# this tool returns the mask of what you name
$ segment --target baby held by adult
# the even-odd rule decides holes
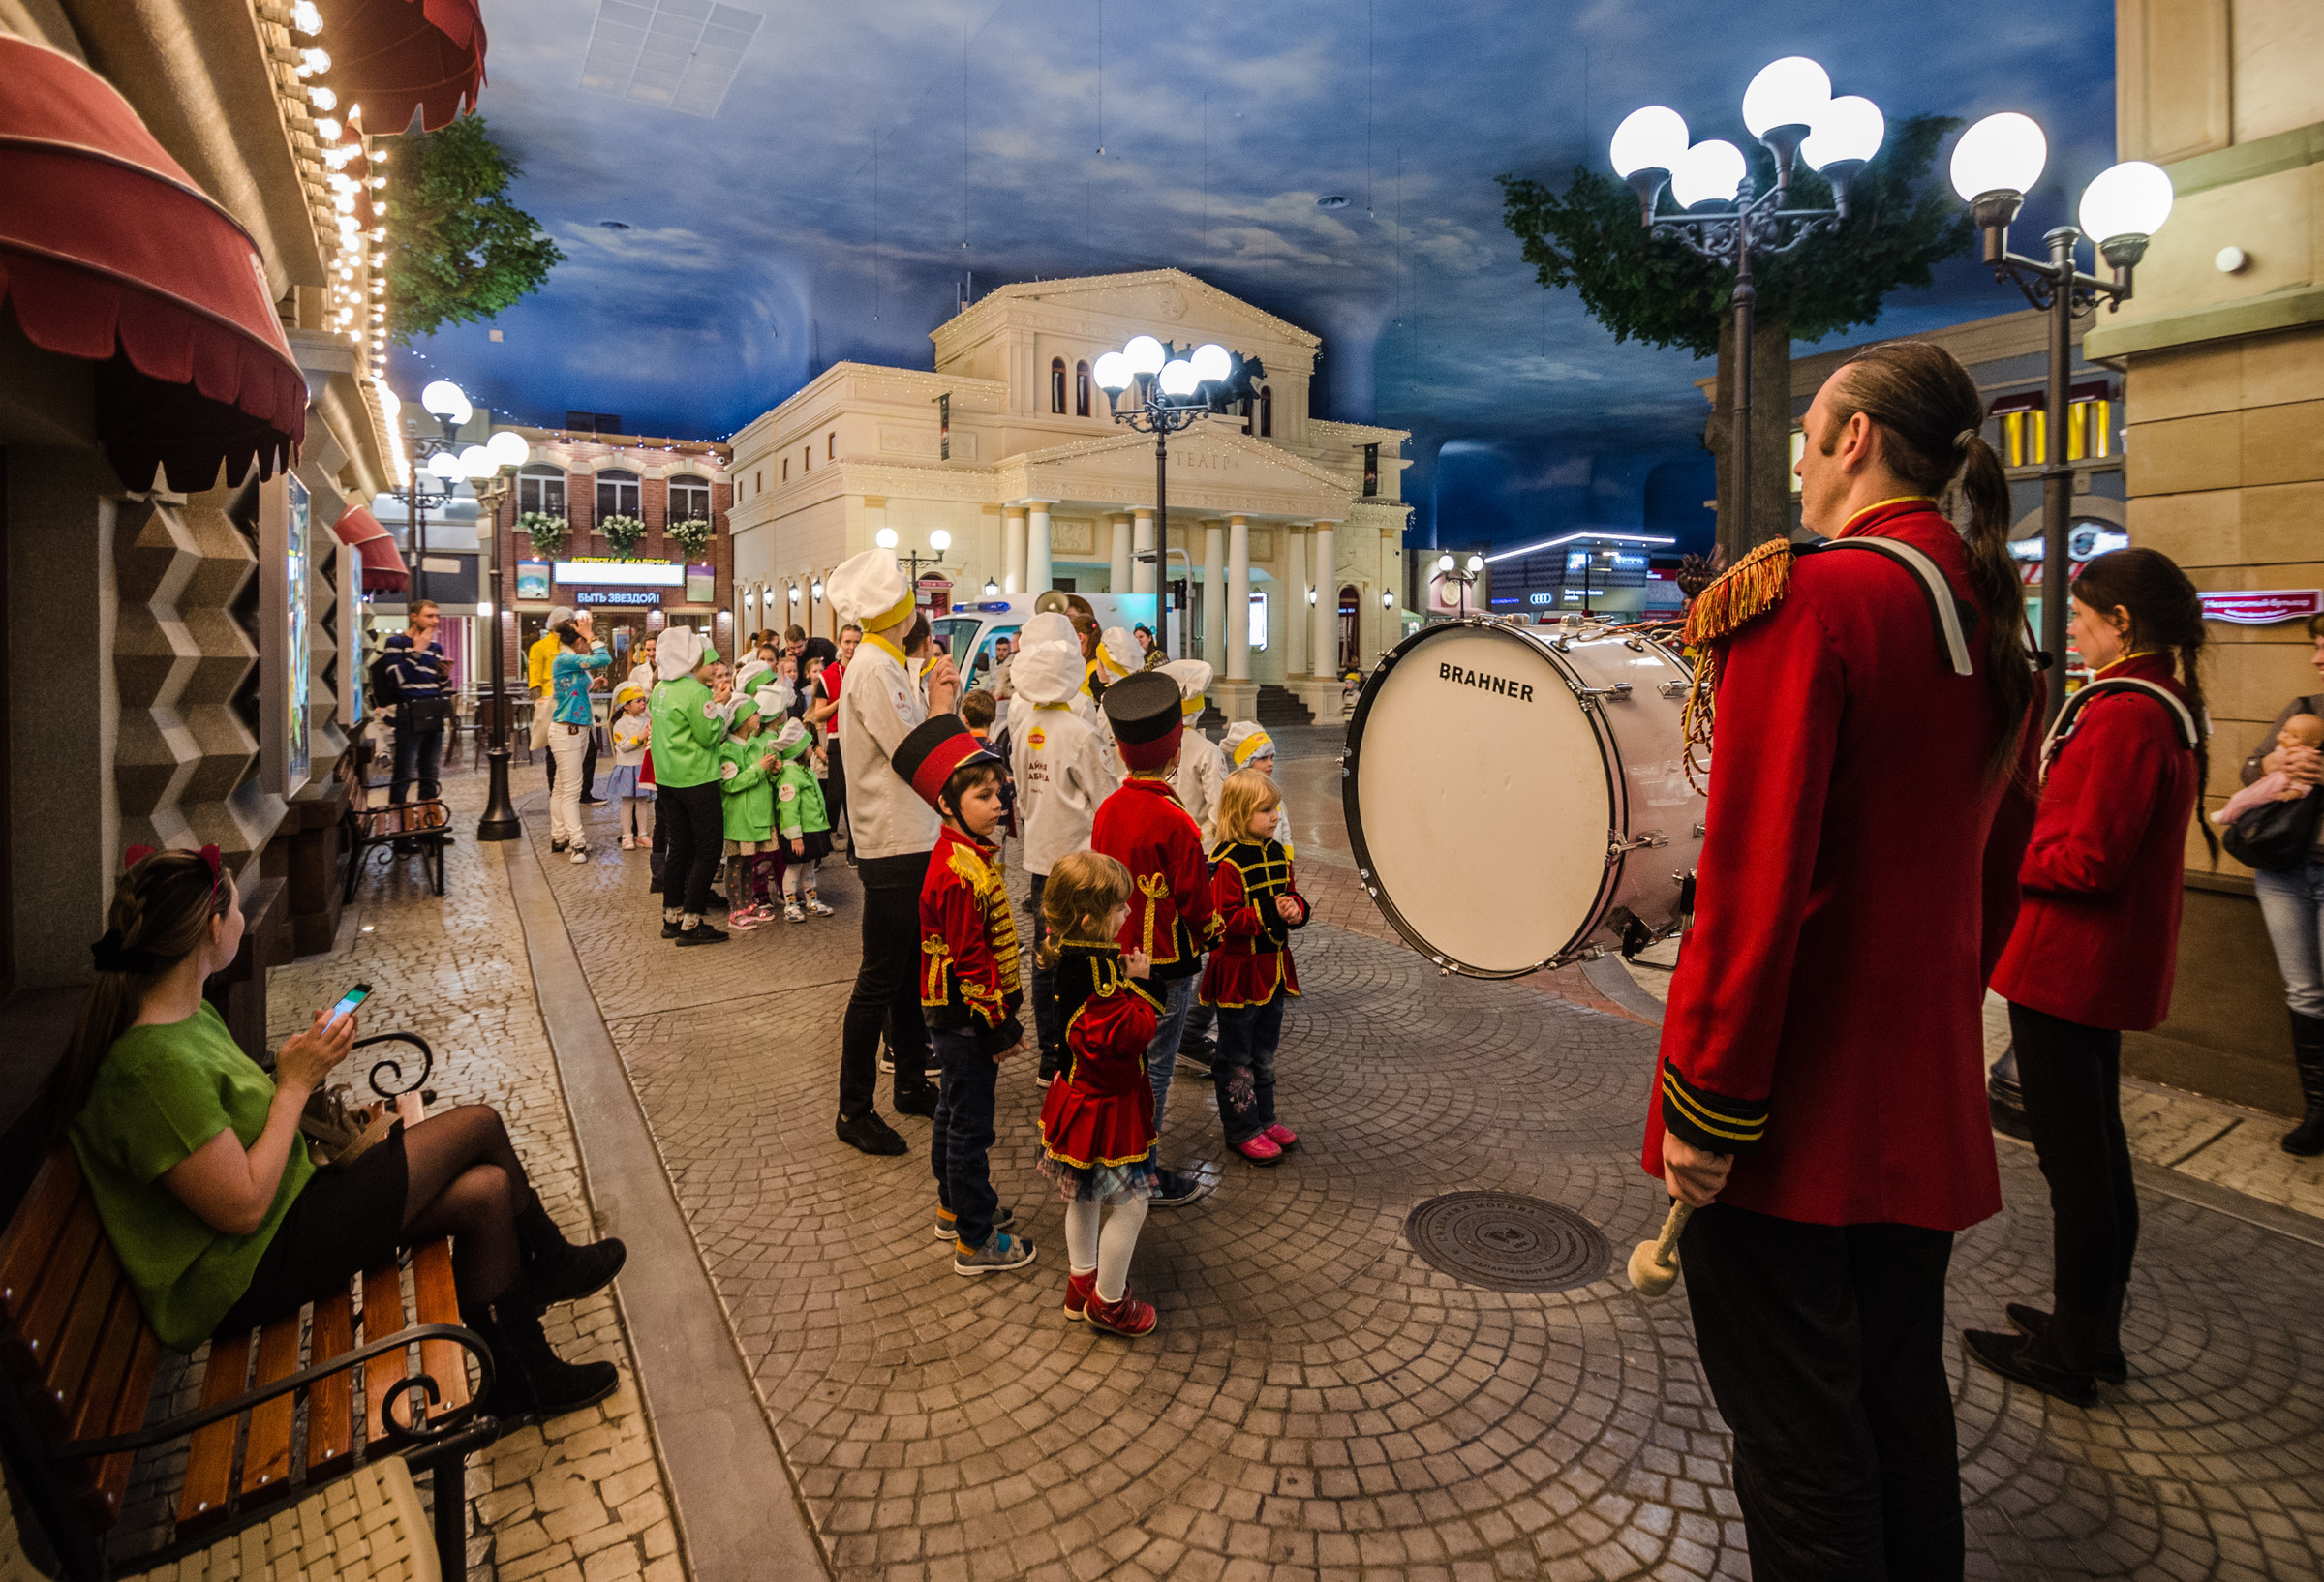
[[[2313,785],[2279,770],[2265,775],[2236,793],[2219,810],[2211,815],[2214,824],[2227,825],[2251,808],[2266,803],[2294,801],[2309,795]],[[2324,748],[2324,717],[2301,713],[2288,718],[2276,736],[2278,748]]]

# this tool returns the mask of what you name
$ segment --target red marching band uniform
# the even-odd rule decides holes
[[[1200,968],[1200,955],[1219,938],[1219,923],[1199,826],[1178,802],[1169,781],[1132,776],[1100,806],[1093,821],[1090,848],[1120,860],[1130,871],[1134,887],[1128,916],[1117,938],[1122,950],[1142,950],[1152,958],[1154,980],[1190,977]]]
[[[1066,940],[1060,945],[1055,973],[1055,994],[1068,1055],[1067,1068],[1049,1087],[1040,1117],[1047,1157],[1076,1170],[1117,1169],[1151,1159],[1157,1131],[1151,1087],[1144,1055],[1155,1033],[1159,1004],[1144,985],[1126,975],[1119,947],[1111,941]]]
[[[1016,1018],[1022,999],[1019,952],[1013,920],[1000,875],[992,861],[995,848],[961,833],[948,822],[941,829],[924,878],[920,906],[922,937],[921,1001],[930,1026],[976,1034],[991,1053],[1010,1049],[1023,1034]]]
[[[1222,840],[1213,850],[1212,887],[1222,938],[1209,955],[1200,990],[1203,1003],[1230,1009],[1269,1004],[1278,989],[1295,996],[1300,993],[1288,939],[1289,928],[1276,910],[1276,900],[1286,896],[1298,901],[1302,924],[1310,909],[1296,890],[1292,863],[1282,843],[1271,839],[1262,843],[1245,840]]]
[[[1720,1202],[1789,1220],[1831,1226],[1886,1222],[1957,1232],[2002,1208],[1982,1050],[1981,995],[2016,917],[2018,861],[2032,814],[2031,799],[1979,749],[2003,728],[1986,680],[1955,673],[1932,643],[1930,603],[1916,576],[1876,553],[1798,555],[1780,602],[1706,637],[1715,644],[1718,717],[1694,924],[1672,978],[1643,1146],[1642,1168],[1660,1180],[1666,1128],[1700,1149],[1736,1156]],[[1834,535],[1899,539],[1935,561],[1972,629],[1976,615],[1961,535],[1923,497],[1870,506]],[[1780,542],[1753,556],[1789,557]]]

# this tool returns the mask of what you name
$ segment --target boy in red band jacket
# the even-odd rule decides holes
[[[1014,1217],[999,1205],[989,1175],[998,1063],[1022,1044],[1019,946],[994,838],[1003,816],[1004,767],[968,731],[958,715],[940,714],[909,732],[890,758],[893,768],[943,819],[920,894],[920,1003],[942,1071],[932,1141],[932,1169],[939,1189],[936,1233],[954,1241],[954,1272],[971,1276],[1033,1263],[1036,1248],[1003,1229]]]
[[[1128,916],[1117,938],[1123,948],[1151,958],[1149,978],[1164,1006],[1146,1062],[1154,1096],[1157,1130],[1163,1124],[1176,1056],[1202,966],[1201,954],[1221,936],[1199,824],[1177,800],[1174,779],[1182,731],[1179,687],[1160,671],[1139,671],[1106,686],[1102,706],[1129,778],[1101,805],[1092,822],[1091,849],[1115,858],[1130,870],[1133,890]],[[1202,1191],[1196,1179],[1160,1168],[1154,1202],[1168,1207],[1190,1202]]]

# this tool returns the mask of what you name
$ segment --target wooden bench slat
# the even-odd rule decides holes
[[[310,1387],[308,1401],[307,1460],[309,1486],[343,1470],[353,1455],[353,1369],[325,1378]],[[354,1349],[351,1297],[344,1290],[321,1299],[314,1305],[309,1353],[315,1363],[325,1362]]]
[[[257,1406],[247,1414],[249,1428],[244,1451],[240,1494],[246,1507],[251,1501],[272,1499],[290,1488],[290,1449],[296,1404],[294,1394],[287,1393]],[[301,1317],[295,1312],[264,1325],[260,1333],[254,1389],[274,1384],[299,1371]]]
[[[92,1384],[71,1427],[71,1439],[102,1438],[135,1431],[144,1423],[159,1355],[159,1341],[145,1322],[134,1293],[125,1283],[118,1290],[91,1373]],[[135,1456],[125,1452],[103,1458],[92,1471],[82,1504],[88,1520],[100,1532],[109,1529],[119,1517]]]
[[[398,1267],[392,1263],[363,1273],[362,1331],[366,1343],[383,1339],[406,1326],[402,1288]],[[367,1444],[377,1446],[386,1439],[382,1410],[393,1385],[408,1374],[407,1356],[402,1351],[375,1354],[363,1364]]]
[[[0,1236],[0,1322],[15,1323],[29,1298],[82,1189],[77,1165],[69,1148],[58,1147],[44,1162],[18,1209]]]
[[[234,1450],[239,1418],[228,1418],[199,1430],[191,1436],[177,1522],[181,1534],[223,1522],[230,1508]],[[212,1339],[199,1404],[203,1408],[214,1407],[244,1392],[255,1331]]]
[[[81,1282],[104,1237],[94,1203],[84,1196],[76,1202],[51,1254],[11,1332],[10,1360],[32,1384],[45,1376]]]
[[[413,1256],[417,1323],[458,1325],[461,1322],[448,1241],[440,1239],[414,1248]],[[471,1394],[466,1351],[454,1341],[431,1340],[421,1343],[421,1367],[440,1386],[440,1400],[430,1416],[442,1416],[467,1404]]]
[[[96,1351],[116,1298],[124,1284],[118,1263],[108,1244],[101,1240],[80,1283],[44,1376],[42,1397],[54,1412],[54,1424],[60,1428],[73,1418],[84,1382],[89,1379],[88,1364]],[[101,1380],[96,1387],[110,1388],[113,1381]]]

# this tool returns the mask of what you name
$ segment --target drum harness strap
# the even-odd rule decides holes
[[[1872,536],[1842,539],[1818,539],[1799,545],[1796,553],[1804,554],[1854,549],[1874,551],[1908,568],[1918,579],[1943,654],[1955,675],[1969,676],[1974,673],[1966,639],[1964,615],[1973,622],[1976,615],[1958,600],[1942,572],[1924,552],[1900,540]]]
[[[2040,753],[2041,777],[2044,782],[2059,753],[2080,726],[2084,710],[2095,698],[2108,692],[2142,692],[2161,702],[2172,715],[2178,738],[2184,749],[2193,751],[2207,731],[2200,730],[2191,711],[2182,699],[2156,682],[2134,677],[2117,677],[2093,681],[2066,700],[2058,717],[2043,739]]]

